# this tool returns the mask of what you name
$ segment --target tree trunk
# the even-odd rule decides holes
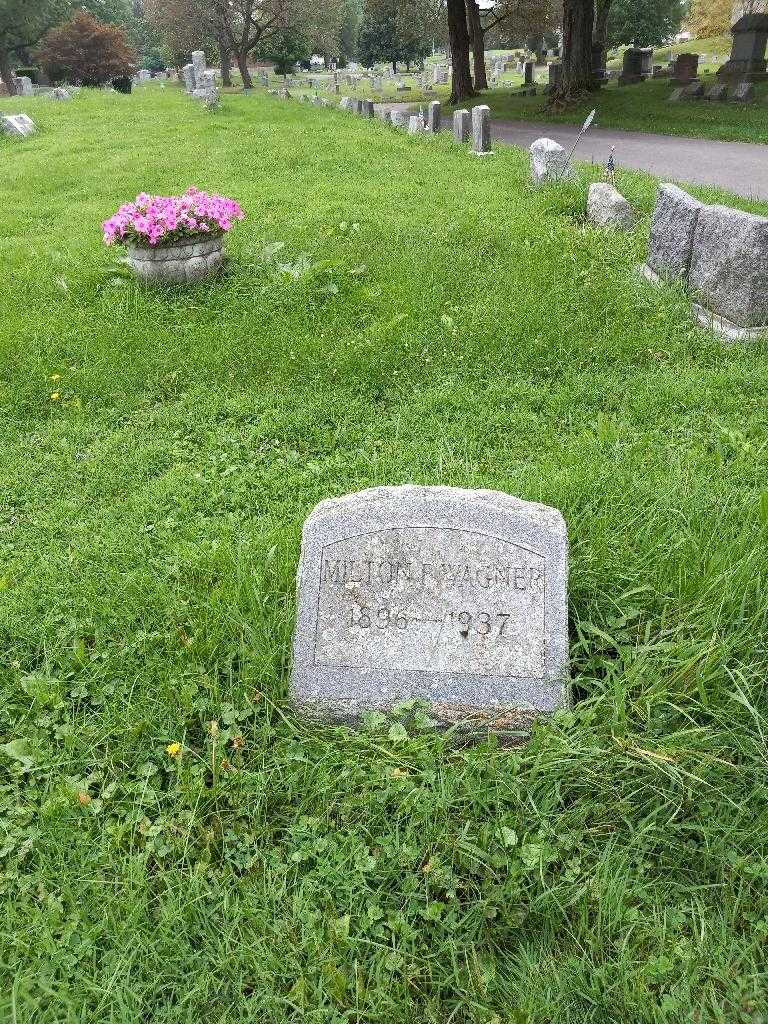
[[[471,41],[474,66],[474,88],[478,92],[488,89],[488,84],[485,66],[485,56],[484,35],[481,23],[479,8],[475,0],[466,0],[467,17],[469,33]]]
[[[242,79],[242,87],[250,90],[253,86],[252,79],[247,64],[247,53],[243,54],[238,51],[235,55],[236,60]]]
[[[564,0],[563,7],[562,33],[563,43],[562,75],[560,85],[550,94],[548,106],[566,104],[576,100],[592,87],[592,44],[594,20],[594,0]]]
[[[469,38],[465,0],[447,0],[447,16],[452,68],[452,89],[448,105],[454,105],[464,101],[476,95],[473,88],[469,60]]]
[[[606,60],[608,21],[613,0],[596,0],[595,18],[592,44],[593,60],[593,73],[604,68]]]
[[[220,57],[220,63],[222,82],[223,87],[232,87],[231,66],[231,53],[223,38],[220,35],[217,41]]]
[[[0,49],[0,76],[8,91],[9,96],[16,96],[15,78],[11,64],[10,53],[4,49]]]

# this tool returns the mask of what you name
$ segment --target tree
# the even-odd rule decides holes
[[[563,37],[562,73],[559,86],[550,94],[549,105],[562,105],[577,99],[590,89],[594,88],[593,73],[593,32],[595,21],[595,0],[563,0],[562,39]]]
[[[176,67],[181,68],[192,51],[201,49],[209,53],[218,50],[222,76],[222,85],[231,86],[231,66],[232,52],[224,27],[224,4],[219,0],[146,0],[146,17],[163,39]]]
[[[488,88],[485,67],[485,41],[488,34],[494,32],[503,25],[506,31],[520,37],[527,35],[531,37],[540,45],[545,35],[551,35],[551,30],[556,26],[559,13],[553,0],[500,0],[491,8],[481,12],[476,0],[466,0],[468,23],[473,55],[475,90],[480,91]]]
[[[470,70],[469,55],[469,36],[465,0],[446,0],[449,43],[451,53],[452,71],[452,89],[449,101],[449,105],[454,105],[475,96]]]
[[[423,60],[428,50],[427,33],[423,8],[417,0],[367,0],[358,37],[357,53],[361,63],[368,67],[380,61],[391,63],[396,73],[398,61],[409,65],[414,62]]]
[[[16,93],[12,64],[15,55],[36,45],[45,34],[65,16],[69,8],[69,0],[0,0],[0,76],[11,97]]]
[[[726,34],[730,31],[733,4],[732,0],[693,0],[690,14],[689,23],[692,34],[699,38],[706,38]]]
[[[70,21],[50,31],[44,39],[40,54],[41,63],[52,80],[78,82],[86,86],[98,86],[115,77],[130,74],[135,67],[137,55],[130,45],[124,31],[116,26],[103,24],[81,9],[75,13]]]
[[[682,18],[682,8],[679,0],[612,0],[607,26],[607,45],[612,48],[624,44],[635,44],[643,46],[658,46],[665,42],[679,30]]]

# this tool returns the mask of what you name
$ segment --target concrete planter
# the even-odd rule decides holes
[[[147,281],[171,283],[197,282],[220,271],[223,261],[224,235],[203,239],[198,238],[180,242],[165,246],[159,245],[153,248],[137,246],[129,243],[127,247],[127,262],[137,277]]]

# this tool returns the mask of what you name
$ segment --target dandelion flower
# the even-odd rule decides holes
[[[51,401],[58,401],[60,398],[60,393],[58,391],[50,393],[50,397]]]
[[[182,747],[180,743],[174,742],[169,744],[166,748],[166,752],[170,757],[174,758],[178,758],[181,754]]]

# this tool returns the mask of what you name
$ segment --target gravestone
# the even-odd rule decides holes
[[[339,109],[347,111],[351,111],[353,108],[353,100],[349,97],[342,97],[339,105]]]
[[[746,103],[753,102],[755,98],[755,91],[754,86],[749,82],[739,82],[729,95],[729,101],[739,103]]]
[[[694,81],[684,88],[684,96],[689,99],[699,99],[703,98],[705,90],[704,84],[699,81]]]
[[[410,699],[424,700],[433,719],[440,724],[525,733],[536,719],[568,705],[567,540],[564,521],[558,510],[493,491],[438,487],[379,487],[321,502],[305,522],[297,581],[298,612],[294,638],[291,695],[296,708],[316,719],[355,723],[368,711],[385,712]]]
[[[16,80],[19,93],[22,97],[30,97],[34,96],[34,87],[31,78],[25,76],[21,76]]]
[[[548,138],[544,137],[535,141],[530,148],[530,167],[532,180],[535,186],[569,180],[573,180],[576,176],[568,161],[568,155],[561,145]]]
[[[732,38],[732,51],[729,59],[716,73],[724,81],[764,81],[768,76],[766,69],[766,47],[768,40],[768,3],[757,3],[753,1],[746,10],[747,4],[739,5],[745,9],[743,14],[738,5],[735,12],[737,16],[731,28]]]
[[[641,73],[645,79],[653,76],[653,48],[640,48],[641,62]]]
[[[204,51],[198,50],[191,53],[194,79],[194,88],[203,88],[203,77],[207,69],[205,55]]]
[[[587,209],[588,218],[595,226],[616,228],[620,230],[631,230],[635,223],[635,214],[628,202],[615,187],[607,182],[595,182],[589,187]]]
[[[629,47],[624,51],[622,72],[619,78],[619,85],[638,84],[644,80],[643,67],[644,57],[643,55],[644,51],[636,47]]]
[[[363,117],[370,118],[374,118],[375,110],[373,101],[369,99],[365,99],[361,101],[360,113]]]
[[[408,134],[413,135],[420,134],[423,130],[422,118],[418,115],[410,115],[408,122]]]
[[[758,330],[768,327],[768,218],[718,205],[702,207],[697,219],[693,240],[688,280],[689,291],[700,300],[704,308],[739,329]]]
[[[397,128],[406,128],[408,123],[408,115],[405,111],[397,110],[392,110],[390,113],[390,120],[393,126]]]
[[[706,92],[705,97],[707,101],[720,102],[727,100],[727,87],[724,85],[716,85],[710,87]]]
[[[668,102],[673,103],[681,102],[684,97],[685,90],[682,86],[672,91],[669,97]]]
[[[66,89],[62,87],[55,87],[46,95],[51,99],[58,101],[68,101],[72,99],[72,94]]]
[[[186,65],[182,68],[182,72],[184,81],[185,92],[191,95],[194,91],[195,87],[194,67],[191,63]]]
[[[692,254],[693,240],[698,219],[704,205],[673,184],[662,184],[659,188],[652,217],[647,265],[654,276],[670,281],[687,280]]]
[[[31,118],[24,114],[16,114],[0,116],[0,129],[7,135],[13,138],[26,138],[36,133],[37,129]]]
[[[466,109],[455,110],[453,117],[453,130],[454,140],[458,143],[463,144],[469,140],[471,133],[471,117],[470,112]]]
[[[698,77],[698,72],[699,54],[693,53],[683,53],[678,55],[674,62],[672,73],[672,82],[677,85],[682,86],[686,86]]]
[[[482,157],[492,155],[490,131],[490,108],[486,105],[477,105],[472,110],[472,124],[473,142],[471,151],[473,155]]]
[[[439,133],[441,126],[441,103],[438,101],[432,101],[429,105],[426,120],[427,130],[431,133],[435,134]]]
[[[532,61],[525,62],[523,70],[524,74],[524,86],[532,86],[534,82],[535,63]]]

